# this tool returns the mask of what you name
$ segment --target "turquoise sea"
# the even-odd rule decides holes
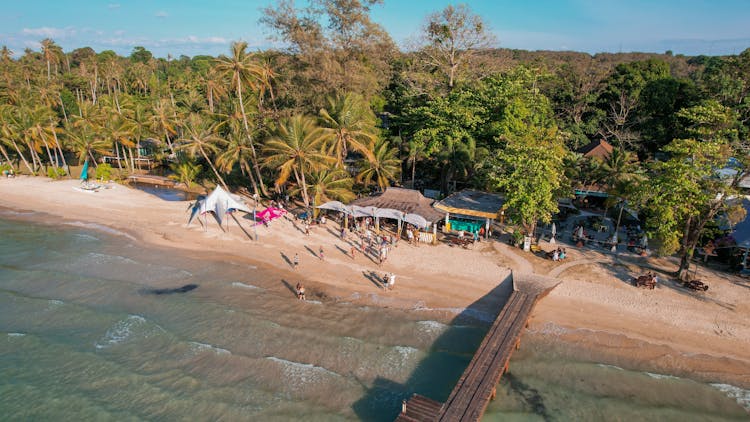
[[[484,335],[492,315],[458,310],[453,315],[422,309],[405,311],[353,304],[356,298],[313,297],[305,303],[296,300],[289,288],[295,281],[256,266],[229,260],[209,260],[196,254],[144,247],[127,234],[89,223],[53,221],[37,214],[0,210],[0,420],[128,421],[133,420],[393,421],[403,400],[415,392],[444,401]],[[571,359],[549,342],[541,335],[526,336],[484,419],[488,421],[585,420],[748,420],[750,416],[740,403],[747,398],[747,391]]]

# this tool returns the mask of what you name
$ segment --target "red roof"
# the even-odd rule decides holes
[[[610,155],[613,150],[613,146],[603,139],[598,139],[578,149],[577,152],[582,154],[586,157],[594,157],[606,159]]]

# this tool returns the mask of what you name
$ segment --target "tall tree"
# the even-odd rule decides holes
[[[372,181],[382,190],[390,186],[391,182],[399,180],[401,171],[401,161],[398,157],[398,149],[390,146],[389,141],[382,139],[378,139],[373,146],[372,159],[367,159],[362,161],[356,180],[363,183],[367,187]]]
[[[57,72],[57,67],[60,62],[62,55],[63,55],[62,50],[52,39],[46,38],[40,42],[43,56],[46,62],[47,66],[47,79],[50,80],[51,78],[51,65],[55,64],[56,74]]]
[[[456,80],[460,75],[461,67],[469,64],[474,53],[478,50],[492,47],[496,41],[495,37],[488,29],[480,16],[472,13],[468,6],[464,4],[457,6],[450,5],[441,11],[429,15],[424,30],[426,44],[422,50],[423,56],[426,63],[439,69],[448,78],[448,88],[453,90]]]
[[[676,139],[663,150],[671,155],[667,161],[655,161],[650,167],[650,177],[638,192],[638,198],[647,215],[646,223],[649,233],[659,240],[659,252],[663,254],[679,253],[681,259],[677,273],[680,278],[686,277],[694,251],[708,222],[713,220],[720,211],[730,206],[729,197],[736,193],[738,183],[747,173],[748,159],[736,143],[736,113],[714,101],[708,101],[699,105],[682,110],[677,114],[688,123],[687,134],[690,138]],[[735,157],[739,163],[728,181],[720,177],[716,170],[726,167],[730,157]]]
[[[377,130],[375,126],[376,118],[369,106],[360,95],[349,93],[344,96],[331,97],[327,99],[328,107],[320,110],[320,115],[326,131],[332,135],[333,139],[329,153],[335,156],[339,166],[343,165],[343,161],[347,156],[349,149],[362,153],[367,159],[373,159],[372,150],[372,145],[377,136]]]
[[[217,135],[214,126],[205,121],[194,118],[188,121],[185,128],[185,134],[180,140],[182,144],[178,148],[178,150],[186,151],[193,157],[199,155],[208,163],[217,179],[224,188],[224,189],[229,190],[223,178],[222,178],[209,154],[215,154],[220,150],[219,146],[225,142],[222,138]]]
[[[252,57],[247,52],[247,43],[243,41],[240,41],[231,43],[232,57],[222,56],[217,60],[216,69],[231,79],[231,84],[235,87],[242,115],[245,132],[248,139],[252,155],[252,163],[256,173],[258,184],[263,195],[268,195],[261,174],[257,155],[247,117],[245,110],[242,90],[243,86],[256,87],[259,78],[262,74],[262,68],[252,61]]]
[[[310,204],[310,200],[306,175],[327,167],[334,163],[335,159],[324,152],[324,148],[330,137],[317,125],[315,119],[300,115],[296,115],[288,119],[284,119],[276,126],[271,138],[267,140],[263,149],[265,157],[264,163],[265,167],[278,170],[278,175],[275,182],[277,186],[283,185],[293,175],[296,182],[299,187],[303,201],[307,208]]]
[[[548,224],[553,214],[558,212],[557,204],[560,188],[563,184],[563,158],[566,154],[564,144],[556,128],[530,128],[524,136],[513,136],[508,139],[506,148],[499,151],[493,162],[494,168],[490,176],[495,188],[504,193],[506,214],[518,221],[527,235],[533,235],[538,220]]]

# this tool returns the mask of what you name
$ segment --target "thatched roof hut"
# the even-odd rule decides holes
[[[496,219],[505,201],[501,195],[497,194],[466,189],[452,194],[435,204],[435,208],[454,214],[490,219]]]
[[[443,218],[445,213],[432,207],[433,200],[425,197],[417,190],[392,187],[388,187],[382,194],[358,199],[349,204],[364,207],[372,207],[397,210],[409,214],[417,214],[423,217],[429,222],[434,222]]]

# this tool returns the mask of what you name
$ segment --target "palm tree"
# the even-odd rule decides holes
[[[107,121],[101,110],[97,106],[87,103],[79,105],[80,111],[80,116],[73,116],[72,122],[70,126],[66,128],[66,133],[78,157],[79,161],[84,161],[90,158],[95,165],[97,161],[94,153],[105,154],[111,149],[112,143],[105,135],[103,129],[103,122]]]
[[[413,139],[408,142],[407,147],[408,154],[407,159],[407,163],[411,163],[411,186],[413,190],[415,187],[415,182],[416,164],[420,159],[420,158],[425,156],[426,152],[426,147],[423,141]]]
[[[255,192],[258,191],[255,179],[252,173],[251,164],[252,154],[248,138],[244,136],[239,128],[231,128],[228,134],[228,142],[224,150],[217,158],[217,164],[224,173],[230,173],[235,164],[239,164],[240,170],[243,176],[248,176]]]
[[[263,151],[265,156],[264,166],[271,169],[277,169],[279,173],[275,183],[277,187],[285,183],[289,178],[293,174],[302,194],[302,198],[306,207],[310,204],[306,179],[306,174],[313,172],[333,163],[335,159],[327,155],[323,149],[329,137],[316,123],[313,118],[300,115],[296,115],[290,118],[282,120],[277,126],[272,137],[266,141]]]
[[[7,105],[0,105],[0,141],[8,146],[12,145],[18,156],[24,163],[29,172],[33,174],[34,171],[21,150],[16,140],[21,138],[21,128],[18,122],[18,107]],[[9,158],[5,155],[6,159],[10,162]]]
[[[217,60],[216,67],[217,71],[230,78],[232,87],[235,87],[239,103],[246,135],[248,138],[252,156],[252,163],[263,195],[267,195],[260,171],[257,155],[245,111],[242,90],[243,85],[247,85],[254,88],[261,72],[260,67],[251,61],[251,56],[246,52],[247,46],[247,42],[241,41],[231,43],[232,57],[221,56]]]
[[[620,192],[626,189],[626,185],[632,182],[639,180],[641,176],[637,164],[637,158],[633,153],[615,147],[611,152],[600,164],[598,171],[599,180],[606,185],[607,189],[616,192]]]
[[[51,64],[55,64],[57,74],[57,65],[59,64],[62,53],[62,49],[51,39],[47,38],[41,41],[41,46],[42,54],[46,62],[47,66],[47,79],[50,80],[51,78]]]
[[[401,169],[401,162],[398,156],[398,149],[394,147],[392,148],[387,140],[382,139],[378,139],[371,154],[373,158],[372,160],[363,160],[361,164],[359,173],[357,175],[356,180],[367,186],[374,181],[382,191],[389,186],[391,181],[399,180]]]
[[[352,191],[353,180],[346,170],[339,168],[323,169],[309,173],[309,183],[311,195],[315,204],[321,204],[328,201],[337,200],[347,204],[357,197]]]
[[[175,118],[176,112],[170,101],[166,99],[161,99],[153,106],[153,113],[150,117],[150,128],[153,133],[163,133],[172,154],[176,153],[175,152],[170,136],[175,136],[177,133],[176,128],[176,120]]]
[[[215,113],[214,104],[215,100],[227,97],[227,91],[223,82],[221,76],[215,68],[209,68],[207,75],[201,79],[205,85],[206,91],[206,98],[208,102],[211,113]]]
[[[225,189],[229,190],[225,182],[216,168],[208,153],[217,153],[219,149],[219,145],[225,142],[222,138],[217,135],[215,131],[216,127],[212,125],[208,125],[203,119],[191,118],[185,127],[186,136],[180,139],[181,144],[177,150],[183,150],[189,153],[193,157],[199,154],[204,158],[213,171],[218,180]]]
[[[350,93],[343,97],[327,97],[328,107],[320,110],[320,114],[327,131],[335,136],[329,152],[335,155],[338,165],[341,166],[349,150],[355,150],[363,154],[368,160],[372,160],[372,143],[377,139],[376,118],[363,98],[356,94]]]

